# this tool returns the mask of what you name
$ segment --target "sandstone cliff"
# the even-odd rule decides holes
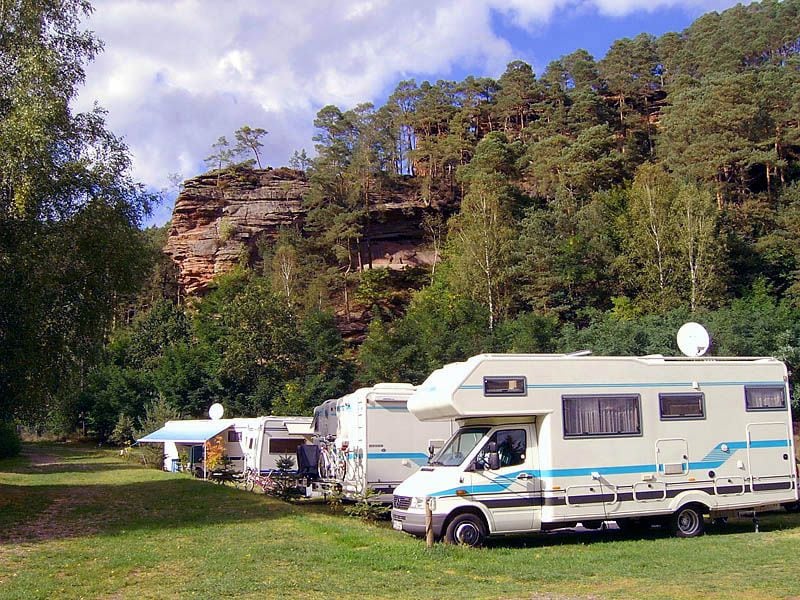
[[[184,295],[201,295],[215,275],[231,270],[239,261],[243,253],[252,258],[258,238],[275,236],[282,227],[301,225],[305,216],[303,197],[309,190],[309,184],[303,172],[285,168],[259,170],[239,169],[205,174],[186,181],[183,190],[176,200],[165,251],[177,265],[179,285]],[[376,208],[369,234],[373,267],[403,268],[409,265],[430,264],[434,256],[423,248],[423,234],[420,224],[423,213],[432,208],[419,197],[417,186],[412,182],[397,181],[376,193]],[[447,210],[447,206],[438,206],[437,210]]]

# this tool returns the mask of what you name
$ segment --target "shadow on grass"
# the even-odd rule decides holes
[[[639,532],[622,531],[614,526],[608,529],[590,530],[580,528],[555,530],[550,532],[520,536],[493,538],[487,541],[487,547],[502,548],[519,548],[593,544],[620,541],[655,540],[673,537],[668,528],[662,527],[655,527]],[[789,529],[800,529],[800,513],[764,513],[759,520],[759,531],[763,533]],[[742,518],[733,520],[725,524],[707,524],[705,536],[722,536],[756,532],[753,520]]]
[[[170,478],[162,481],[147,481],[115,485],[99,484],[84,486],[69,485],[19,486],[0,484],[0,545],[79,537],[135,530],[161,530],[181,527],[269,520],[292,514],[299,510],[296,506],[265,496],[195,480]]]

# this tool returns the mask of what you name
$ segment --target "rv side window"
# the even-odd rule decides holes
[[[746,411],[751,411],[774,410],[784,410],[786,407],[786,399],[784,393],[784,386],[770,386],[772,387],[763,386],[757,387],[745,386]]]
[[[516,466],[524,463],[527,444],[526,439],[526,433],[524,429],[511,429],[509,430],[500,430],[495,432],[476,457],[475,462],[476,467],[480,469],[488,468],[489,460],[490,444],[493,444],[498,454],[500,467]]]
[[[491,377],[484,377],[484,396],[491,396],[520,395],[526,395],[527,390],[526,385],[526,378],[522,376],[518,377],[496,376]]]
[[[271,438],[269,441],[269,454],[295,454],[298,447],[304,443],[304,439],[292,438]]]
[[[242,439],[242,432],[235,431],[231,430],[230,429],[227,433],[227,441],[230,442],[240,442]]]
[[[705,418],[704,403],[704,395],[701,393],[670,393],[666,394],[659,394],[660,414],[662,420],[672,420],[701,419]]]
[[[596,395],[592,396],[563,396],[564,437],[627,436],[641,435],[640,400],[638,395]]]

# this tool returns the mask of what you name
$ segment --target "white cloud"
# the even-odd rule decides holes
[[[95,11],[88,24],[106,44],[106,50],[87,70],[87,84],[75,108],[86,109],[96,100],[109,111],[108,126],[126,139],[134,158],[134,177],[156,188],[167,186],[168,175],[177,171],[188,178],[201,170],[212,143],[221,135],[229,136],[244,123],[269,130],[263,154],[270,165],[284,165],[295,149],[312,150],[312,121],[317,110],[326,103],[347,107],[369,100],[378,102],[391,86],[412,74],[434,78],[445,77],[456,67],[480,74],[499,75],[508,61],[516,57],[510,43],[496,35],[491,22],[497,13],[529,31],[542,26],[562,11],[589,10],[615,16],[667,6],[697,10],[733,4],[722,0],[410,0],[266,1],[234,0],[96,0]]]

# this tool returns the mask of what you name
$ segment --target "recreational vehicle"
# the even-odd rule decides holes
[[[415,388],[411,384],[395,383],[381,383],[372,387],[362,388],[335,401],[325,401],[315,412],[315,430],[321,445],[320,474],[324,481],[339,485],[345,497],[351,499],[363,498],[369,489],[377,493],[379,501],[391,502],[393,489],[428,460],[431,448],[438,449],[453,432],[452,421],[432,422],[421,422],[408,412],[406,404]]]
[[[265,417],[225,419],[191,420],[177,420],[167,422],[164,427],[137,441],[141,443],[164,443],[164,470],[177,471],[181,465],[180,453],[185,453],[185,458],[191,471],[200,476],[206,474],[204,443],[220,435],[225,445],[225,456],[234,470],[241,471],[250,468],[263,472],[276,469],[276,460],[281,456],[289,455],[294,456],[298,446],[307,442],[311,436],[311,417],[291,417],[267,416]]]
[[[478,545],[488,536],[539,531],[582,524],[593,529],[612,519],[624,529],[668,524],[679,537],[697,536],[704,531],[704,516],[720,517],[788,505],[799,499],[786,366],[774,358],[595,357],[584,355],[486,355],[448,365],[432,373],[408,401],[408,409],[423,422],[454,419],[460,428],[430,462],[395,489],[392,514],[393,528],[418,535],[426,533],[426,504],[430,512],[433,534],[450,542]]]

